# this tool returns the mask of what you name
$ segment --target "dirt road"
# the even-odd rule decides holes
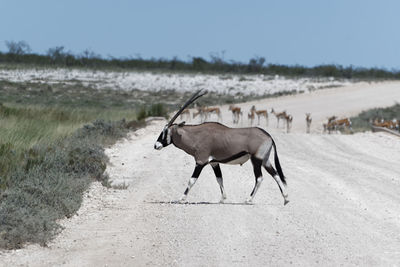
[[[320,135],[320,122],[332,114],[343,115],[352,114],[374,106],[388,106],[400,100],[400,83],[369,84],[362,88],[337,88],[303,95],[264,100],[254,104],[290,110],[295,119],[292,133],[288,134],[275,127],[276,122],[271,120],[267,129],[275,139],[283,171],[288,178],[290,204],[285,206],[276,183],[265,173],[263,183],[255,199],[255,205],[245,205],[244,201],[253,187],[254,179],[250,162],[240,166],[221,165],[228,198],[226,204],[219,204],[219,188],[211,168],[206,167],[190,193],[187,204],[171,204],[182,195],[194,166],[193,159],[172,145],[160,151],[153,150],[153,145],[165,122],[155,121],[145,128],[130,134],[129,138],[118,143],[107,151],[111,161],[108,171],[114,182],[130,184],[127,190],[107,190],[96,183],[92,185],[77,216],[64,221],[65,230],[46,248],[33,245],[21,250],[0,252],[0,266],[60,266],[290,266],[348,266],[373,265],[400,266],[400,138],[382,133],[366,133],[350,135]],[[313,134],[305,134],[304,112],[314,113]],[[232,121],[227,107],[223,107],[224,122]],[[246,103],[243,107],[249,107],[254,103]]]

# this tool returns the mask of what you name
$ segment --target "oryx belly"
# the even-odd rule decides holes
[[[243,164],[247,161],[249,160],[250,156],[251,155],[247,154],[242,156],[227,162],[225,162],[225,164],[229,164],[234,165],[238,164],[242,165]]]
[[[250,155],[248,152],[244,151],[241,152],[236,154],[232,156],[225,158],[219,158],[212,156],[209,157],[209,163],[217,162],[218,163],[229,164],[233,165],[238,164],[242,164],[246,162],[250,157]]]

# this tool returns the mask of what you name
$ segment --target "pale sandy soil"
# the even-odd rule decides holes
[[[267,129],[275,139],[283,171],[288,178],[290,204],[285,206],[275,182],[267,174],[252,206],[243,204],[252,188],[254,179],[250,162],[240,166],[221,165],[228,197],[227,204],[218,204],[219,188],[210,167],[206,167],[190,193],[187,204],[173,204],[183,193],[194,166],[193,159],[172,145],[160,151],[153,150],[153,145],[165,122],[155,121],[145,128],[131,133],[128,137],[107,150],[111,162],[107,170],[115,184],[124,182],[130,185],[127,190],[107,190],[95,182],[91,187],[77,216],[62,222],[66,229],[46,248],[32,245],[20,250],[0,252],[0,265],[7,266],[252,266],[400,266],[400,138],[382,133],[361,133],[352,135],[320,134],[321,123],[329,115],[350,115],[371,107],[392,105],[395,100],[400,101],[400,83],[393,82],[333,89],[295,96],[263,100],[254,104],[261,107],[273,107],[277,110],[285,109],[295,117],[292,133],[286,134],[283,129],[276,129],[276,121],[272,119]],[[305,134],[304,112],[312,112],[314,120],[311,134]],[[223,106],[223,122],[230,124],[231,116]],[[240,105],[246,110],[254,103]]]

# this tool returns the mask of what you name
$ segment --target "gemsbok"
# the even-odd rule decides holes
[[[310,133],[310,129],[312,121],[311,114],[312,113],[308,113],[304,114],[306,115],[306,133]]]
[[[223,184],[221,169],[219,164],[243,164],[250,159],[252,163],[255,177],[255,184],[250,196],[246,202],[251,204],[263,179],[261,170],[263,166],[277,183],[283,197],[285,206],[289,202],[285,187],[286,185],[286,180],[280,164],[275,143],[270,134],[260,128],[255,127],[241,128],[231,128],[216,122],[208,122],[196,125],[187,125],[183,122],[179,124],[175,124],[174,122],[181,112],[188,106],[197,99],[207,93],[200,90],[195,93],[172,118],[163,129],[154,145],[155,149],[159,150],[171,144],[193,156],[195,161],[195,168],[182,197],[179,202],[184,202],[190,190],[196,182],[203,168],[210,163],[212,167],[221,191],[221,204],[226,200],[226,194]],[[274,161],[276,169],[273,167],[269,158],[273,147],[274,149]]]

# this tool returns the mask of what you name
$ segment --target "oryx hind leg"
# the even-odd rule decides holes
[[[269,160],[264,164],[263,165],[264,167],[267,171],[274,179],[277,183],[284,199],[284,205],[285,205],[289,202],[288,197],[285,186],[282,182],[277,172],[273,167]]]
[[[249,198],[245,201],[248,203],[252,203],[253,199],[259,188],[263,180],[261,168],[262,164],[262,160],[252,157],[251,160],[255,177],[255,185],[251,193]]]
[[[181,197],[180,202],[184,202],[185,201],[190,190],[196,182],[201,172],[205,165],[196,164],[196,166],[193,173],[191,178],[189,180],[188,185],[185,191],[184,192],[183,196]]]
[[[215,174],[216,178],[217,181],[220,187],[221,195],[220,203],[223,203],[227,197],[226,196],[226,195],[223,184],[223,180],[221,171],[220,167],[218,163],[211,163],[211,165]]]

